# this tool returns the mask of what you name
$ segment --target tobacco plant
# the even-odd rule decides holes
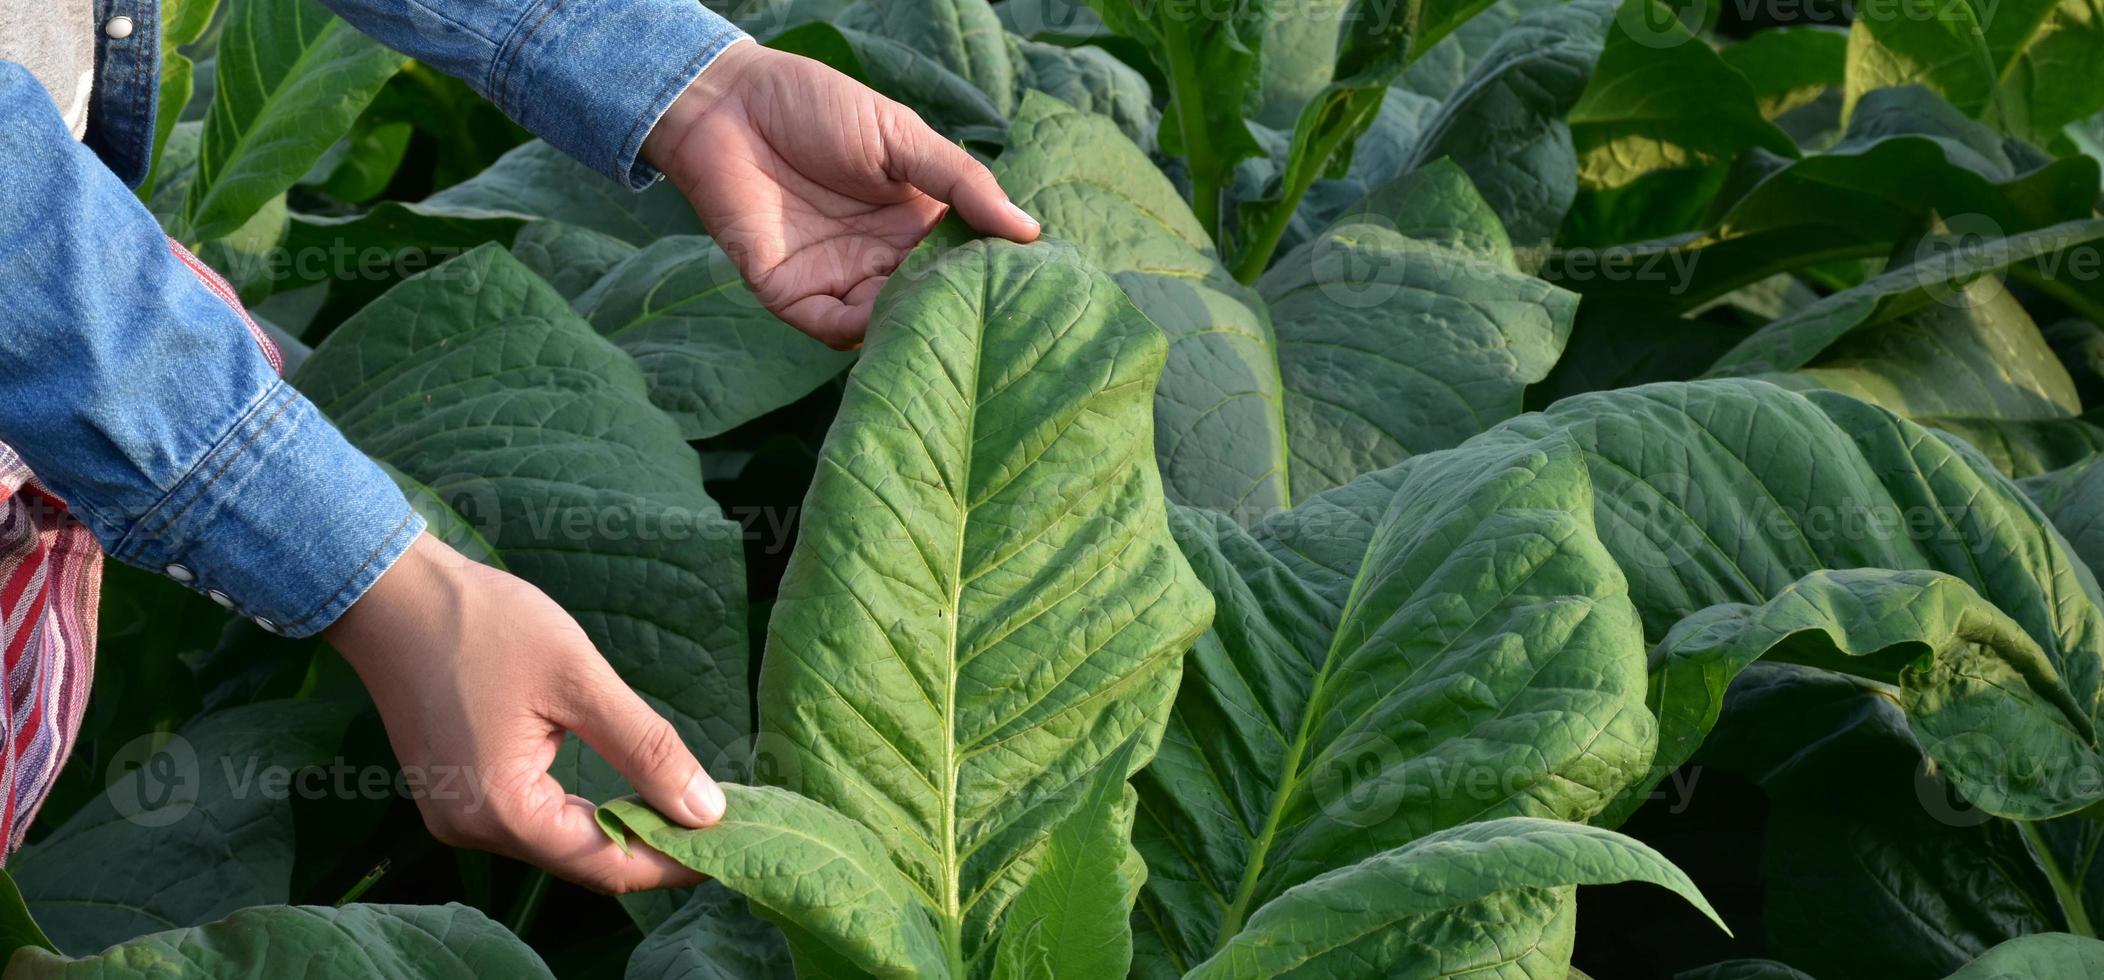
[[[565,744],[554,771],[624,847],[653,847],[715,879],[700,888],[608,900],[424,836],[406,798],[293,800],[256,791],[255,765],[299,773],[390,761],[357,681],[325,646],[270,638],[174,585],[111,569],[94,702],[72,765],[0,890],[8,976],[1306,977],[2051,978],[2104,975],[2104,821],[2104,431],[2102,35],[2095,1],[1859,5],[1851,17],[1631,0],[1273,0],[1217,5],[1121,0],[756,0],[722,7],[765,43],[820,60],[907,104],[984,159],[1048,239],[1023,247],[940,227],[891,280],[860,352],[832,352],[769,316],[674,191],[622,192],[511,125],[467,89],[364,39],[309,0],[166,1],[161,147],[141,200],[235,282],[288,352],[288,376],[391,474],[449,543],[546,589],[727,785],[725,823],[693,832],[657,817],[586,747]],[[158,796],[171,765],[195,775],[175,809]]]

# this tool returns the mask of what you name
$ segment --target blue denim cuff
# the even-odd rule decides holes
[[[269,385],[204,457],[111,550],[113,558],[161,572],[198,590],[269,631],[291,636],[309,636],[330,625],[399,558],[426,525],[380,468],[343,438],[306,398],[280,380]]]
[[[644,139],[669,107],[726,47],[749,36],[695,0],[538,0],[502,40],[485,87],[493,102],[520,124],[600,172],[636,190],[652,184],[661,174],[638,158]]]

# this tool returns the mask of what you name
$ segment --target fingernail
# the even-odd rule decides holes
[[[1025,211],[1018,205],[1011,201],[1007,203],[1007,207],[1010,212],[1018,218],[1033,227],[1037,227],[1039,223],[1035,218]]]
[[[705,773],[697,772],[690,781],[684,793],[684,799],[691,813],[705,825],[713,824],[723,817],[726,807],[726,800],[721,787]]]

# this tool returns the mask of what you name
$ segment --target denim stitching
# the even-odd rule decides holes
[[[334,605],[338,599],[363,577],[365,571],[403,532],[418,516],[412,508],[398,523],[380,543],[376,544],[366,557],[343,583],[314,609],[300,618],[288,624],[281,624],[279,628],[286,632],[293,632],[319,616]]]
[[[502,72],[501,77],[495,79],[496,84],[494,88],[499,105],[509,105],[509,86],[517,62],[523,55],[525,50],[541,27],[563,6],[566,0],[548,0],[540,15],[520,36],[509,59],[500,58]]]
[[[201,500],[205,498],[216,484],[259,438],[271,429],[297,398],[296,392],[279,382],[277,386],[283,389],[283,397],[279,398],[275,409],[265,418],[254,424],[246,439],[225,452],[225,457],[218,467],[175,513],[147,532],[148,538],[157,538],[183,517]]]
[[[133,161],[132,169],[151,168],[151,150],[154,138],[151,114],[157,95],[149,62],[157,62],[159,58],[146,56],[139,52],[152,52],[157,56],[159,48],[159,25],[157,16],[149,20],[141,10],[141,16],[134,21],[147,21],[143,31],[134,32],[133,37],[143,37],[152,43],[150,47],[142,41],[134,47],[135,85],[132,95],[132,103],[135,135],[130,150],[136,151],[142,136],[148,149],[146,159]]]

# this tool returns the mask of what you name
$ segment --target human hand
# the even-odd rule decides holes
[[[416,799],[428,828],[443,843],[501,852],[598,891],[613,893],[695,884],[700,876],[648,848],[626,853],[596,826],[593,802],[567,793],[547,771],[567,730],[576,733],[620,770],[647,802],[667,817],[692,828],[712,825],[724,814],[725,798],[670,725],[623,682],[570,616],[535,587],[509,574],[471,561],[426,533],[325,634],[359,673],[372,696],[404,773],[421,773],[427,784]]]
[[[1038,224],[1009,200],[989,171],[963,150],[934,132],[911,110],[816,61],[742,42],[725,50],[673,104],[646,139],[641,153],[680,189],[764,305],[783,320],[833,347],[847,349],[859,345],[879,289],[904,256],[953,205],[965,221],[980,232],[1027,243],[1038,237]]]

